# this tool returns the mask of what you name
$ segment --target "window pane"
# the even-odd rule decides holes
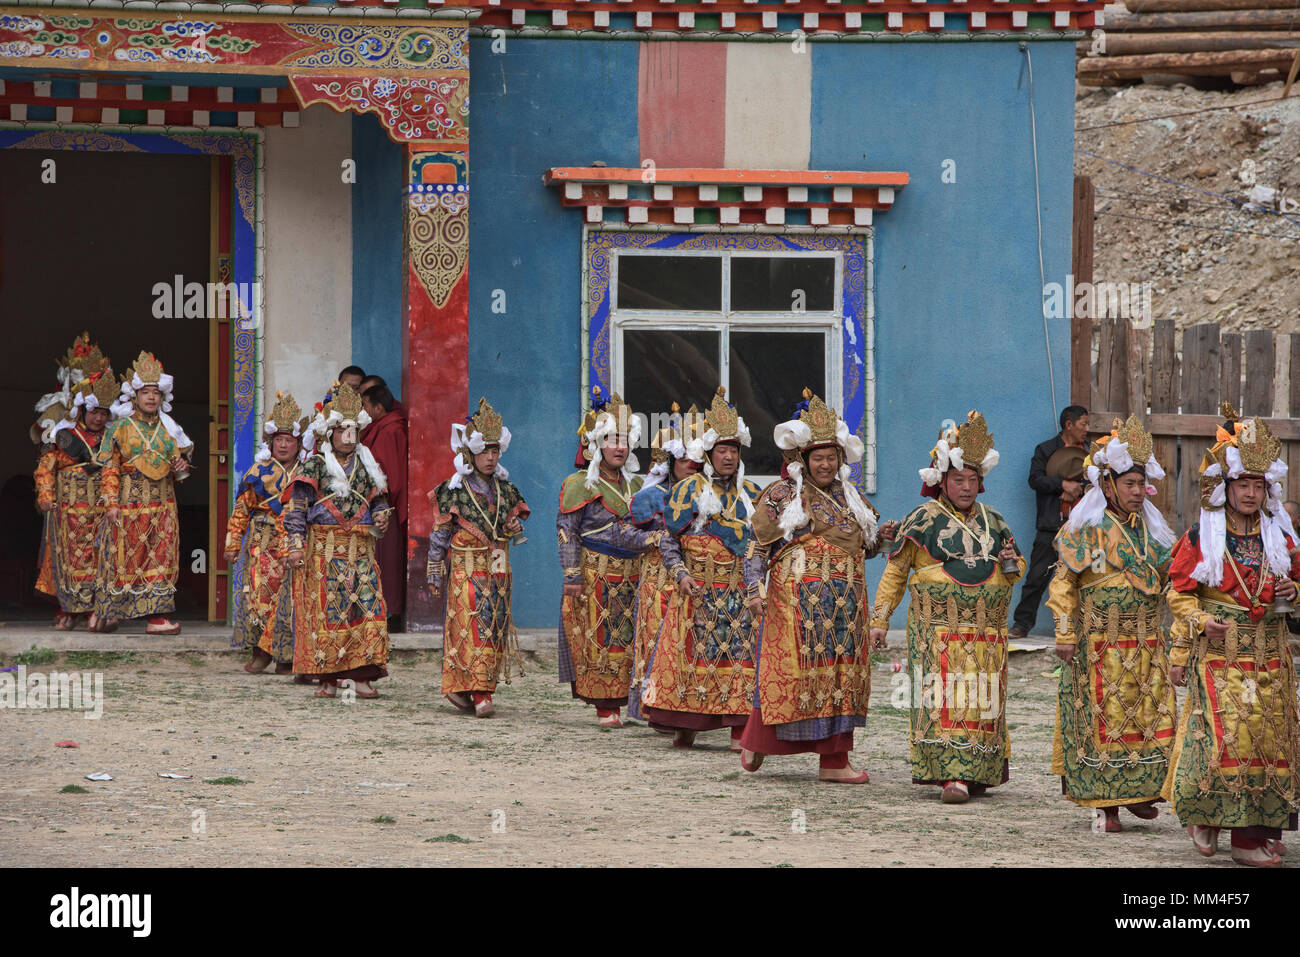
[[[683,310],[721,310],[721,258],[712,256],[619,255],[618,263],[617,309]]]
[[[825,333],[794,333],[733,330],[730,335],[730,387],[727,395],[743,417],[751,433],[752,446],[743,454],[747,473],[771,475],[779,473],[783,459],[773,440],[773,431],[776,425],[790,418],[805,386],[826,398]]]
[[[736,256],[731,259],[731,298],[733,311],[790,311],[796,307],[796,291],[803,290],[803,311],[831,311],[834,307],[834,282],[835,260],[829,257],[756,257]]]
[[[658,330],[626,329],[623,334],[624,398],[636,413],[646,414],[648,427],[642,441],[648,444],[656,425],[655,413],[667,415],[676,401],[684,413],[694,402],[702,412],[708,409],[710,398],[720,379],[720,333],[712,331]],[[642,470],[648,469],[643,455]]]

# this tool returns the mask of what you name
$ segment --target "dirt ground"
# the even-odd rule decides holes
[[[943,807],[936,790],[910,784],[906,748],[906,712],[889,707],[890,665],[878,666],[872,714],[858,736],[853,760],[873,775],[865,787],[817,783],[815,756],[770,757],[757,774],[742,772],[721,731],[701,736],[702,745],[685,752],[642,724],[608,732],[555,678],[554,650],[544,650],[525,675],[499,691],[497,717],[480,720],[456,711],[437,694],[440,660],[435,652],[405,654],[395,661],[376,701],[321,701],[286,678],[246,676],[233,655],[81,655],[60,667],[104,672],[103,718],[90,721],[71,711],[14,710],[0,717],[0,750],[9,758],[0,801],[0,834],[9,864],[33,866],[486,865],[722,866],[1126,865],[1232,867],[1225,855],[1204,863],[1167,811],[1150,823],[1125,815],[1121,835],[1094,835],[1088,813],[1066,802],[1049,770],[1055,684],[1047,651],[1013,655],[1009,707],[1013,751],[1010,783],[962,807]],[[115,780],[96,784],[84,776],[102,770]],[[194,775],[189,781],[159,778],[160,771]],[[67,738],[79,743],[76,750],[54,746]],[[66,785],[85,787],[87,793],[63,793]]]
[[[1091,176],[1096,188],[1094,281],[1152,283],[1152,318],[1174,319],[1180,328],[1203,322],[1220,322],[1224,331],[1268,329],[1281,333],[1300,333],[1300,210],[1287,217],[1245,210],[1238,204],[1250,201],[1250,182],[1280,191],[1286,201],[1300,200],[1300,98],[1294,88],[1288,100],[1276,102],[1282,91],[1282,82],[1225,90],[1199,90],[1185,83],[1162,85],[1148,82],[1121,88],[1076,88],[1075,127],[1075,173]],[[1116,163],[1138,168],[1163,179],[1128,170]],[[1239,109],[1218,108],[1252,103]]]

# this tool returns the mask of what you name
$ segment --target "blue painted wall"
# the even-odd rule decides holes
[[[1033,496],[1025,481],[1033,445],[1055,432],[1041,316],[1026,61],[1014,42],[812,44],[812,168],[904,170],[913,177],[893,209],[876,217],[875,280],[879,492],[872,499],[886,517],[900,517],[919,503],[920,468],[944,417],[962,418],[970,407],[985,412],[1003,459],[987,483],[987,502],[1002,511],[1027,549],[1033,538]],[[489,39],[472,40],[470,343],[470,396],[488,395],[515,435],[504,462],[533,508],[528,544],[517,551],[515,619],[520,626],[552,626],[557,622],[560,582],[552,532],[559,482],[572,468],[580,393],[581,215],[562,206],[556,189],[541,184],[543,170],[561,165],[637,166],[637,43],[510,39],[506,55],[492,54]],[[1069,41],[1032,44],[1047,279],[1061,281],[1069,268],[1074,52]],[[1057,407],[1068,402],[1068,321],[1056,320],[1051,327]],[[957,183],[941,184],[942,160],[957,163]],[[506,314],[490,311],[495,289],[506,291]]]
[[[918,469],[924,466],[943,419],[962,421],[972,407],[984,412],[1001,460],[986,482],[985,502],[1002,512],[1027,553],[1034,538],[1034,496],[1026,481],[1034,445],[1056,433],[1057,414],[1069,400],[1069,321],[1048,320],[1056,400],[1052,400],[1042,317],[1026,58],[1013,41],[947,43],[817,45],[813,47],[811,168],[901,170],[911,175],[894,208],[875,217],[875,277],[878,464],[877,508],[887,517],[901,517],[921,502]],[[1045,270],[1048,281],[1065,281],[1071,253],[1074,50],[1070,42],[1032,43]],[[941,182],[945,158],[956,162],[956,183]],[[906,600],[892,622],[901,627]]]
[[[375,115],[352,114],[352,143],[357,179],[352,192],[353,268],[352,363],[383,378],[399,399],[403,391],[402,316],[402,251],[405,190],[403,148],[388,137]]]
[[[559,484],[573,468],[581,395],[581,213],[562,207],[557,188],[543,185],[542,175],[549,167],[605,161],[610,166],[638,166],[637,99],[638,50],[635,42],[554,41],[509,39],[506,54],[492,54],[490,38],[471,40],[469,344],[469,401],[486,394],[514,436],[503,461],[532,509],[527,542],[511,555],[515,574],[515,621],[522,627],[552,626],[557,623],[561,585],[554,531]],[[492,313],[493,294],[498,289],[505,291],[506,313]]]

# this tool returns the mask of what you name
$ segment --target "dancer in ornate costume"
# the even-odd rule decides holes
[[[1058,566],[1049,587],[1048,606],[1056,617],[1056,652],[1066,663],[1060,673],[1052,772],[1061,776],[1062,790],[1068,799],[1101,815],[1099,823],[1105,832],[1121,831],[1120,806],[1146,821],[1158,816],[1155,805],[1168,772],[1176,722],[1176,704],[1160,617],[1174,535],[1148,495],[1148,483],[1166,476],[1153,453],[1153,439],[1135,416],[1096,442],[1084,464],[1088,488],[1056,537]]]
[[[651,468],[643,485],[630,502],[631,522],[645,531],[665,531],[664,513],[669,493],[675,484],[700,470],[701,465],[688,457],[684,442],[697,436],[699,415],[694,405],[687,411],[684,423],[678,405],[674,401],[668,426],[658,430],[651,441]],[[640,688],[645,677],[648,655],[656,639],[670,597],[676,587],[669,579],[657,541],[644,552],[641,561],[637,600],[633,670],[627,713],[630,718],[645,720],[641,709]]]
[[[112,413],[111,409],[120,389],[110,367],[82,379],[75,388],[68,416],[54,427],[50,443],[44,446],[35,474],[37,508],[46,515],[45,533],[42,545],[42,566],[48,565],[48,583],[38,580],[38,588],[55,596],[60,606],[53,626],[58,630],[73,630],[78,618],[93,612],[98,570],[98,532],[102,514],[100,500],[100,467],[93,461]]]
[[[639,553],[658,541],[661,532],[639,530],[628,523],[629,503],[643,479],[633,474],[637,464],[629,449],[640,440],[640,422],[616,392],[607,402],[595,386],[592,405],[578,431],[581,445],[575,464],[580,470],[567,476],[562,486],[556,523],[559,555],[564,580],[559,638],[559,681],[570,683],[573,696],[594,706],[601,726],[621,727],[620,709],[627,704],[632,666]]]
[[[293,396],[277,391],[276,403],[264,425],[265,439],[252,467],[245,472],[228,525],[224,551],[227,562],[235,566],[235,581],[241,584],[234,597],[232,647],[242,651],[253,650],[252,659],[243,666],[248,673],[261,673],[274,661],[277,675],[293,671],[294,643],[292,588],[286,587],[288,540],[283,521],[284,507],[292,482],[309,450],[303,446],[309,420],[300,418],[300,409]]]
[[[138,617],[148,617],[147,634],[175,635],[182,626],[168,617],[175,609],[176,582],[179,574],[179,527],[174,484],[189,477],[193,443],[170,415],[174,381],[153,354],[142,351],[121,384],[120,416],[110,424],[95,456],[101,467],[100,499],[105,511],[106,527],[100,550],[97,589],[90,627]]]
[[[1278,867],[1286,850],[1280,831],[1296,829],[1300,802],[1295,773],[1300,756],[1296,677],[1286,626],[1300,578],[1300,553],[1290,518],[1284,508],[1281,483],[1287,472],[1279,443],[1261,418],[1241,419],[1226,401],[1221,408],[1227,420],[1200,464],[1201,518],[1175,545],[1169,571],[1168,602],[1173,614],[1171,680],[1189,686],[1164,793],[1199,851],[1206,857],[1216,854],[1220,829],[1230,829],[1232,859],[1249,866]]]
[[[754,536],[768,557],[769,577],[759,640],[759,662],[756,693],[742,739],[741,767],[756,771],[766,755],[818,753],[821,781],[867,784],[870,776],[849,764],[855,728],[864,726],[871,688],[871,649],[865,561],[898,531],[897,521],[877,527],[878,514],[854,486],[849,466],[861,460],[864,444],[825,403],[807,389],[793,419],[775,426],[775,441],[786,457],[781,478],[762,491],[753,518]]]
[[[913,783],[940,785],[944,803],[959,803],[1007,780],[1009,745],[1005,715],[1008,604],[1014,582],[1023,574],[1025,563],[1001,514],[977,501],[984,479],[999,459],[983,416],[973,410],[961,427],[945,429],[932,451],[930,466],[920,470],[923,495],[932,499],[908,514],[899,529],[898,542],[879,583],[871,622],[873,642],[884,640],[890,616],[908,589],[911,599],[907,616],[908,669],[910,689],[911,762]]]
[[[740,448],[751,444],[750,432],[720,386],[704,419],[705,432],[686,447],[689,457],[703,465],[702,471],[679,482],[668,497],[661,557],[676,588],[669,602],[649,661],[642,693],[642,708],[651,725],[675,730],[675,746],[691,747],[698,732],[730,726],[732,751],[740,751],[739,738],[752,707],[755,684],[757,623],[763,610],[759,590],[765,567],[749,524],[760,489],[745,478]]]
[[[36,404],[37,420],[29,429],[29,436],[38,449],[38,465],[55,441],[55,430],[77,415],[74,405],[76,388],[86,377],[104,371],[110,364],[97,345],[90,342],[88,331],[82,333],[62,357],[56,359],[58,390],[43,396]],[[45,513],[38,559],[37,591],[59,599],[53,573],[53,554],[50,544],[54,541],[56,514],[53,510],[40,509]],[[56,627],[64,628],[60,614],[56,614]],[[102,407],[111,414],[111,403]],[[102,433],[94,439],[100,441]]]
[[[531,511],[498,459],[508,449],[512,434],[486,399],[481,397],[477,411],[463,424],[453,425],[451,437],[455,474],[428,495],[435,512],[429,543],[427,578],[434,596],[446,590],[442,680],[441,691],[457,709],[489,718],[494,712],[492,696],[501,677],[509,684],[519,650],[512,615],[512,573],[508,551],[513,540],[522,542],[523,524]]]
[[[379,570],[375,558],[375,540],[386,531],[390,511],[385,498],[386,478],[367,448],[358,444],[358,431],[370,422],[359,397],[348,385],[337,383],[311,424],[319,447],[292,478],[290,497],[281,519],[288,533],[294,612],[294,673],[319,677],[318,697],[335,697],[337,684],[350,679],[358,698],[378,698],[369,682],[387,676],[389,638]]]

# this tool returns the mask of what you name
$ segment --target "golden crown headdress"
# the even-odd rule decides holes
[[[332,412],[337,412],[343,421],[357,422],[363,408],[361,397],[349,384],[340,382],[336,380],[333,385],[329,400],[323,404],[322,411],[327,421]]]
[[[578,432],[579,436],[584,436],[595,428],[601,414],[607,413],[613,416],[622,434],[629,429],[633,414],[631,407],[625,403],[617,392],[605,401],[600,385],[594,385],[592,389],[592,402],[584,417]]]
[[[1097,464],[1099,468],[1112,472],[1116,471],[1115,464],[1107,462],[1104,454],[1098,462],[1097,455],[1103,451],[1110,442],[1117,441],[1124,444],[1132,461],[1132,466],[1142,469],[1145,475],[1146,465],[1153,452],[1155,440],[1135,414],[1131,414],[1127,420],[1114,419],[1111,432],[1093,441],[1089,454],[1085,457],[1083,465],[1085,470],[1092,465]]]
[[[142,384],[158,386],[164,373],[162,364],[153,354],[142,350],[134,363],[134,377],[138,377]]]
[[[705,415],[705,425],[717,434],[719,441],[734,440],[739,437],[739,415],[735,407],[729,404],[726,399],[726,386],[719,386],[713,398],[710,410]]]
[[[824,402],[809,389],[805,388],[802,394],[808,406],[799,412],[797,419],[809,428],[811,435],[810,445],[818,445],[833,444],[837,442],[837,433],[838,417],[836,412],[828,407]]]
[[[680,405],[676,402],[672,402],[670,411],[669,424],[658,430],[651,440],[650,445],[652,462],[657,463],[666,462],[670,457],[670,453],[665,446],[673,441],[683,442],[682,418],[680,412]],[[693,404],[687,413],[688,417],[697,414],[697,409]]]
[[[73,370],[79,370],[87,376],[105,370],[109,365],[109,361],[102,353],[97,343],[91,343],[88,330],[79,335],[74,341],[59,364]]]
[[[296,425],[300,435],[302,430],[300,426],[301,408],[291,394],[281,391],[276,392],[276,402],[271,411],[268,421],[274,428],[275,433],[294,433]]]
[[[96,407],[107,411],[118,399],[120,392],[120,386],[110,366],[91,374],[77,385],[76,390],[80,395],[87,397],[94,395]],[[81,404],[85,404],[84,397]]]
[[[1200,470],[1202,474],[1214,462],[1220,464],[1226,476],[1229,469],[1225,451],[1231,446],[1238,450],[1243,470],[1246,474],[1265,475],[1281,455],[1281,442],[1273,434],[1264,419],[1257,417],[1243,419],[1229,402],[1223,401],[1219,409],[1231,431],[1221,426],[1216,430],[1216,443],[1203,458]]]
[[[950,448],[960,448],[962,452],[962,460],[967,467],[979,468],[988,454],[994,447],[994,436],[988,431],[986,422],[982,414],[975,410],[970,410],[966,422],[941,434],[939,438],[948,438]],[[931,450],[933,456],[937,450]]]
[[[502,438],[503,426],[502,415],[498,414],[485,397],[481,397],[476,412],[470,417],[466,431],[468,435],[476,432],[481,434],[486,445],[499,444]]]

